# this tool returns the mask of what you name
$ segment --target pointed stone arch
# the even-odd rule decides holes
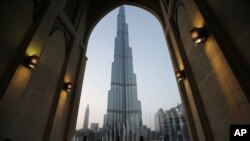
[[[103,9],[98,9],[94,15],[89,14],[89,15],[86,16],[90,18],[89,19],[87,23],[86,22],[88,29],[85,34],[84,37],[83,43],[87,43],[90,35],[92,31],[99,21],[110,12],[114,10],[116,8],[122,5],[128,5],[137,7],[142,9],[148,12],[154,16],[158,20],[162,27],[163,29],[165,24],[163,18],[163,14],[162,16],[160,9],[155,8],[146,3],[144,6],[144,2],[130,1],[129,2],[125,1],[118,1],[120,2],[110,4],[106,6],[103,7]]]

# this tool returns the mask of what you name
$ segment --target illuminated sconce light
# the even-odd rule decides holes
[[[178,70],[180,71],[175,71],[176,75],[176,77],[178,81],[179,82],[185,79],[185,74],[184,70]]]
[[[68,82],[64,84],[64,90],[68,92],[71,92],[72,88],[72,83],[70,82]]]
[[[39,58],[38,56],[34,55],[30,56],[28,56],[26,60],[26,66],[31,69],[35,69],[36,65],[38,64]]]
[[[190,31],[191,37],[195,45],[196,46],[198,45],[196,44],[204,43],[206,41],[207,37],[207,33],[205,28],[203,27],[199,28],[194,28]]]

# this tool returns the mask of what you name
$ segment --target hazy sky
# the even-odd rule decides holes
[[[133,54],[133,60],[134,72],[137,77],[137,81],[138,99],[141,100],[143,123],[154,129],[154,115],[160,107],[164,110],[174,107],[181,101],[180,98],[176,80],[174,74],[164,34],[161,26],[158,20],[149,12],[137,7],[125,5],[126,20],[129,28],[129,43],[132,48]],[[91,123],[98,122],[101,127],[103,123],[103,115],[107,113],[107,98],[108,90],[110,90],[111,76],[111,64],[114,58],[114,39],[116,35],[118,8],[116,8],[105,16],[95,27],[90,37],[88,44],[87,56],[88,58],[83,84],[81,100],[78,114],[77,129],[82,128],[85,110],[88,103],[90,107],[89,128]]]

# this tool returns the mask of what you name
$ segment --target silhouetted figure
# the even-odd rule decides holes
[[[116,141],[120,141],[120,137],[118,135]]]
[[[87,136],[84,136],[83,141],[87,141]]]
[[[13,141],[11,139],[7,138],[6,138],[1,141]]]
[[[140,141],[143,141],[143,136],[140,136]]]

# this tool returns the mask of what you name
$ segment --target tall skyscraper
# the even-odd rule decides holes
[[[88,104],[85,111],[85,115],[83,125],[83,129],[88,129],[89,115],[89,106]]]
[[[110,130],[112,130],[111,134],[115,134],[118,136],[125,133],[130,136],[135,133],[139,133],[135,130],[137,130],[142,126],[142,122],[141,103],[138,99],[137,92],[137,88],[136,75],[133,71],[132,49],[129,45],[128,30],[128,25],[125,19],[125,10],[124,6],[120,6],[119,13],[117,17],[117,35],[115,39],[114,60],[112,64],[111,84],[111,88],[108,93],[108,98],[107,121],[107,125]],[[116,135],[111,135],[114,136]]]

